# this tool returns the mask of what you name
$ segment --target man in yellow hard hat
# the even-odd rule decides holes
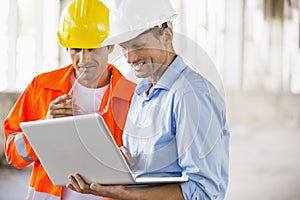
[[[74,174],[69,180],[69,187],[77,191],[90,193],[113,198],[126,200],[133,199],[174,199],[198,200],[211,199],[224,200],[228,183],[229,141],[229,133],[226,116],[226,108],[224,100],[218,91],[209,81],[186,65],[181,56],[176,53],[173,47],[173,33],[171,21],[177,15],[168,0],[121,0],[116,2],[115,10],[111,10],[110,34],[104,43],[109,44],[119,44],[125,57],[137,76],[143,80],[136,87],[126,122],[123,135],[123,142],[136,162],[132,170],[136,177],[183,176],[188,176],[189,180],[185,182],[165,184],[149,187],[131,187],[102,185],[95,183],[88,186],[78,174]]]
[[[109,11],[105,5],[97,0],[77,0],[69,3],[64,10],[61,16],[60,24],[58,34],[59,41],[62,46],[66,48],[72,62],[70,65],[53,71],[44,73],[36,76],[21,95],[4,122],[5,142],[5,151],[8,162],[18,168],[23,168],[33,163],[33,165],[27,200],[61,200],[71,200],[78,199],[93,200],[104,199],[102,197],[75,192],[65,187],[58,187],[53,185],[46,172],[24,134],[19,126],[20,122],[51,118],[70,116],[77,114],[94,113],[100,113],[111,132],[118,146],[122,146],[122,133],[135,84],[125,79],[121,73],[112,65],[108,63],[108,55],[113,51],[114,45],[103,46],[102,43],[109,33]]]

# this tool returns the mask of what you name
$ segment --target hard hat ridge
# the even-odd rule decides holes
[[[129,40],[137,36],[145,31],[150,28],[161,25],[161,24],[169,21],[177,17],[177,14],[170,4],[169,0],[115,0],[115,7],[111,10],[110,19],[110,34],[104,42],[105,45],[112,44],[116,44],[124,42]]]

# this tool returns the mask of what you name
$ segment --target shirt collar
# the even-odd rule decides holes
[[[66,92],[71,86],[70,77],[74,70],[74,68],[72,64],[71,64],[66,67],[57,69],[53,71],[44,73],[43,75],[39,75],[38,77],[40,77],[40,83],[41,87],[50,89],[55,90],[60,90],[64,92]]]

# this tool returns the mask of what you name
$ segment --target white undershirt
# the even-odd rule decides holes
[[[99,88],[88,88],[84,86],[82,86],[78,81],[74,88],[73,95],[75,99],[75,104],[77,104],[82,109],[80,109],[82,114],[85,114],[98,112],[103,96],[108,86],[107,84],[106,86]],[[73,84],[75,80],[74,76],[72,76],[71,79],[72,84]]]
[[[98,112],[103,96],[108,86],[107,84],[106,86],[99,88],[88,88],[81,85],[77,82],[75,86],[73,91],[73,95],[75,98],[75,103],[81,108],[81,112],[82,114],[93,113]],[[88,194],[82,194],[74,191],[65,187],[63,187],[62,196],[62,200],[83,200],[81,199],[88,200],[103,200],[108,198],[105,198]],[[73,74],[71,77],[71,83],[74,84],[75,80],[75,78]]]

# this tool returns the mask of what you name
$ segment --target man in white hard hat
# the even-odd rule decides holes
[[[115,186],[106,186],[95,183],[89,185],[77,174],[71,177],[69,187],[77,191],[124,200],[135,199],[224,199],[228,184],[229,142],[229,133],[227,125],[225,106],[224,100],[212,84],[185,64],[182,58],[174,51],[172,43],[173,33],[170,20],[177,16],[168,0],[123,0],[117,2],[115,8],[111,12],[111,32],[106,41],[107,44],[119,44],[127,61],[132,67],[137,77],[142,78],[135,91],[123,134],[123,142],[136,162],[132,169],[137,177],[186,175],[190,178],[187,182],[159,185],[160,186],[129,188],[121,185]]]

